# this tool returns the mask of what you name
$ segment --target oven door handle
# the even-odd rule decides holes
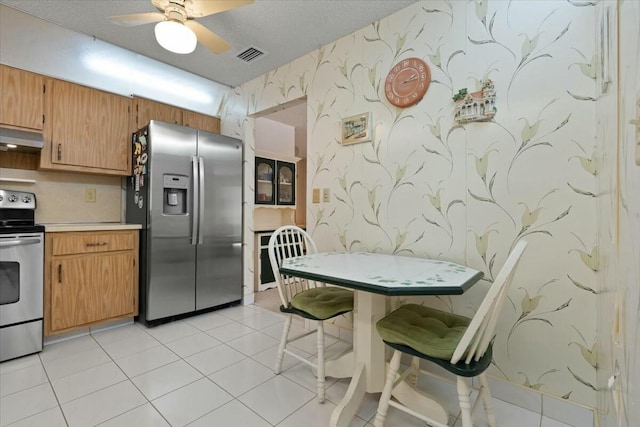
[[[8,240],[4,241],[0,240],[0,248],[3,247],[7,247],[27,245],[42,243],[40,238],[19,238],[21,239],[16,239]]]

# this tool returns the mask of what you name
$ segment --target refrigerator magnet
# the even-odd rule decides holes
[[[139,199],[139,192],[136,191],[134,195],[134,203],[137,204]]]
[[[146,147],[147,143],[146,136],[142,135],[139,138],[139,140],[142,146],[145,147]]]
[[[146,164],[148,159],[148,154],[146,153],[142,153],[141,158],[141,162],[142,164]]]
[[[134,155],[139,156],[142,151],[142,145],[138,142],[135,143]]]
[[[138,200],[138,206],[141,210],[142,209],[144,204],[143,203],[143,198],[141,195]]]

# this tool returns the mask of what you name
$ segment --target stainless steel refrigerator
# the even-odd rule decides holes
[[[133,176],[127,180],[126,222],[141,224],[140,243],[140,284],[139,317],[149,324],[160,323],[164,321],[240,301],[242,297],[242,172],[243,150],[241,140],[186,127],[152,120],[149,125],[133,134]]]

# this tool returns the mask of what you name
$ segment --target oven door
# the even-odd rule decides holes
[[[41,319],[43,315],[43,250],[44,246],[42,233],[27,233],[23,234],[0,234],[0,327]]]

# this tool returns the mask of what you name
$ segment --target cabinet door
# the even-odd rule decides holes
[[[220,133],[220,119],[215,117],[187,110],[183,110],[183,124],[190,127],[214,133]]]
[[[295,205],[295,164],[293,163],[277,161],[277,205]]]
[[[129,126],[129,114],[131,99],[67,82],[53,80],[51,92],[51,158],[53,164],[67,165],[94,168],[127,171],[127,154],[130,143]]]
[[[183,122],[182,109],[169,105],[142,98],[135,97],[135,111],[136,117],[134,122],[137,130],[147,125],[152,120],[156,120],[168,123],[177,124],[182,124]]]
[[[6,66],[0,64],[0,123],[6,125],[35,130],[43,130],[44,101],[44,80],[42,76],[37,74],[32,73]]]
[[[262,204],[271,205],[275,204],[275,162],[274,160],[257,157],[255,159],[255,204]]]
[[[51,295],[51,331],[59,330],[131,313],[134,311],[133,278],[133,259],[134,255],[130,252],[69,257],[54,259],[52,263],[50,297]]]

